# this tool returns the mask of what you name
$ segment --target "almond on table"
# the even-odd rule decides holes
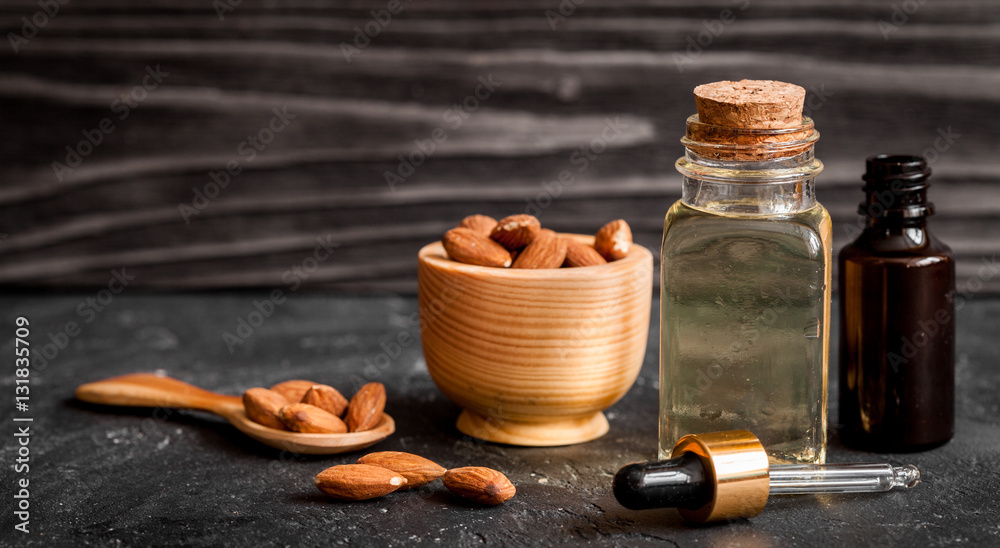
[[[398,490],[406,484],[407,480],[402,476],[386,468],[362,464],[349,464],[331,467],[319,473],[314,479],[315,484],[319,490],[334,498],[344,500],[364,500],[381,497]]]
[[[346,500],[361,500],[377,497],[396,490],[404,490],[426,485],[441,477],[446,488],[464,498],[486,505],[499,505],[514,496],[517,490],[506,476],[497,470],[483,467],[465,467],[448,470],[425,458],[411,453],[392,451],[382,451],[363,456],[353,465],[334,466],[316,475],[315,482],[320,489],[334,497]]]
[[[406,478],[407,482],[403,489],[409,489],[421,486],[434,481],[446,473],[446,469],[435,463],[423,457],[409,453],[394,451],[384,451],[369,454],[362,457],[358,460],[358,464],[366,464],[383,467],[393,471]]]
[[[442,478],[444,485],[453,492],[464,498],[488,505],[498,505],[513,497],[516,493],[516,489],[506,476],[498,471],[483,467],[465,467],[448,470]]]

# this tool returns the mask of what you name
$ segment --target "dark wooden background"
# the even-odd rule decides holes
[[[543,224],[560,231],[592,232],[610,218],[627,218],[642,245],[658,247],[663,213],[679,196],[680,177],[673,168],[695,85],[723,79],[778,79],[809,89],[821,138],[817,153],[828,166],[819,183],[819,197],[835,218],[835,246],[847,243],[846,225],[854,225],[864,158],[875,153],[919,153],[934,146],[940,131],[961,135],[935,156],[932,197],[939,209],[932,228],[959,256],[960,288],[977,289],[977,269],[1000,250],[1000,5],[985,0],[803,3],[790,0],[696,1],[583,0],[553,31],[546,10],[560,10],[557,0],[410,1],[348,64],[340,48],[389,1],[244,1],[220,19],[211,0],[71,0],[15,53],[8,36],[40,9],[36,0],[6,0],[0,5],[5,41],[0,46],[0,159],[0,284],[10,287],[99,287],[108,284],[111,269],[125,267],[137,288],[287,287],[280,276],[310,256],[318,236],[340,245],[306,281],[308,287],[376,291],[414,291],[417,250],[470,212],[501,216],[524,211],[565,168],[576,177],[540,214]],[[179,211],[229,160],[239,160],[239,143],[266,126],[276,106],[297,117],[208,205],[187,223]],[[391,190],[383,175],[439,127],[449,136],[413,175]],[[116,128],[61,182],[50,166],[108,116]],[[123,121],[111,105],[156,66],[169,73]],[[581,173],[570,155],[599,135],[610,117],[627,127]],[[502,83],[456,130],[444,114],[475,91],[480,76]],[[717,37],[678,69],[677,56],[728,8],[735,19]],[[991,273],[984,290],[1000,290],[1000,273]]]

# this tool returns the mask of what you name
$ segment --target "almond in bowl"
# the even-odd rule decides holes
[[[469,264],[451,259],[440,241],[427,245],[419,251],[419,296],[423,350],[430,376],[444,394],[463,408],[456,427],[467,435],[494,442],[530,446],[566,445],[593,440],[607,433],[609,425],[602,411],[620,399],[634,383],[645,356],[652,296],[653,262],[650,250],[630,242],[624,255],[618,242],[618,259],[609,261],[598,252],[594,236],[551,233],[566,245],[545,243],[547,253],[563,254],[558,266],[552,259],[542,268],[514,268],[533,243],[524,243],[510,267]],[[548,238],[542,228],[531,238]],[[530,263],[542,260],[529,255]]]

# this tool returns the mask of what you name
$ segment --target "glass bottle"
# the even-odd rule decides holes
[[[922,156],[876,156],[866,159],[866,201],[858,208],[865,220],[864,231],[839,253],[840,333],[840,431],[843,442],[862,449],[885,452],[918,451],[940,446],[952,438],[954,425],[954,354],[955,329],[953,300],[955,265],[950,249],[927,230],[927,217],[933,213],[933,205],[925,200],[931,171]]]
[[[830,311],[831,220],[825,208],[816,201],[814,178],[824,169],[812,150],[819,136],[811,120],[803,116],[800,125],[781,129],[750,129],[704,125],[695,114],[688,119],[684,156],[675,163],[683,178],[682,198],[666,213],[661,258],[660,421],[659,458],[667,458],[677,441],[686,434],[747,428],[760,438],[772,463],[825,463],[829,317]]]

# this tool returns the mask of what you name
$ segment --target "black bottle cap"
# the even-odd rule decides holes
[[[930,185],[928,179],[931,174],[931,169],[923,157],[916,155],[887,155],[883,154],[866,158],[866,173],[861,177],[866,183],[863,189],[866,194],[865,202],[859,205],[859,213],[874,219],[887,219],[891,222],[917,222],[925,217],[933,214],[933,204],[927,202],[926,191]]]
[[[880,154],[866,159],[866,172],[863,179],[870,184],[879,181],[902,181],[905,188],[920,184],[931,175],[931,169],[923,157],[914,155],[890,155]]]

